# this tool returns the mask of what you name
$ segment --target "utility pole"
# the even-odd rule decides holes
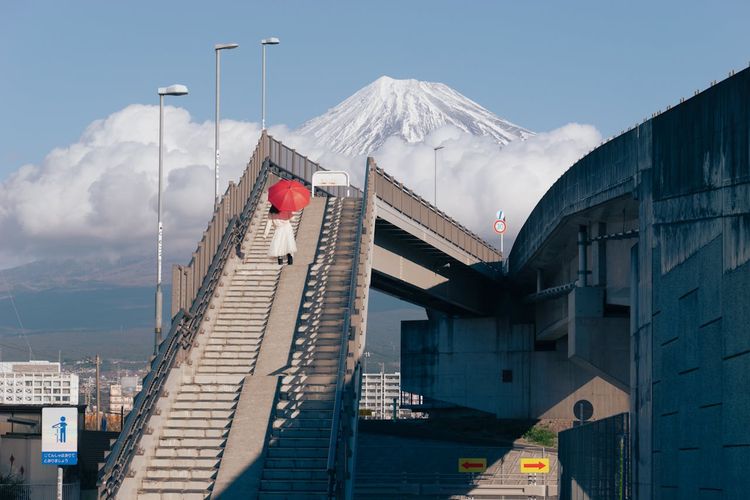
[[[97,354],[95,358],[96,368],[96,402],[97,406],[96,419],[96,429],[101,430],[100,412],[101,412],[100,386],[100,356]]]

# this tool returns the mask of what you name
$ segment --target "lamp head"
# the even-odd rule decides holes
[[[280,40],[276,37],[270,37],[261,40],[261,44],[264,45],[275,45],[280,43]]]
[[[223,44],[216,44],[214,48],[216,51],[233,49],[239,47],[239,44],[235,43],[227,43]]]
[[[439,146],[434,148],[433,147],[434,151],[437,151],[445,148],[445,146]]]
[[[161,95],[179,96],[188,94],[188,89],[185,85],[179,84],[174,84],[167,87],[162,87],[158,88],[158,94]]]

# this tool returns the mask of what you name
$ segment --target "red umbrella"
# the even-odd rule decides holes
[[[309,204],[311,193],[304,185],[296,181],[283,179],[278,182],[269,188],[268,197],[271,204],[281,211],[296,211],[300,210]]]

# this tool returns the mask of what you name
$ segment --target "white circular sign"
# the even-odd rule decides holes
[[[505,220],[499,219],[498,219],[494,222],[493,227],[494,231],[499,234],[503,234],[506,230],[507,226]]]

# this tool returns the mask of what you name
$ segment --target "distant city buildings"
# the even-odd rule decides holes
[[[379,373],[363,373],[361,395],[359,406],[360,416],[364,418],[379,419],[392,419],[395,405],[398,418],[415,418],[410,409],[401,409],[402,404],[421,404],[421,396],[402,392],[400,383],[401,379],[400,372],[388,373],[381,372]]]
[[[133,407],[134,398],[142,387],[140,382],[137,377],[122,377],[121,382],[116,384],[109,384],[109,413],[120,413],[127,414]],[[131,385],[130,381],[125,379],[133,379]]]
[[[79,399],[79,379],[76,374],[62,373],[60,363],[44,361],[28,361],[26,362],[0,362],[0,404],[11,405],[78,405]]]

